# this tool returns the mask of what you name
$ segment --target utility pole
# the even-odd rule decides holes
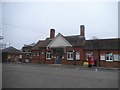
[[[3,36],[0,36],[0,49],[2,49],[3,45],[1,40],[3,40]]]

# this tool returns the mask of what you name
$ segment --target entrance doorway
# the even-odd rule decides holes
[[[57,64],[61,64],[62,62],[62,54],[60,53],[56,55],[56,58],[55,63]]]
[[[62,64],[62,58],[63,52],[63,48],[53,48],[52,51],[53,51],[53,55],[56,57],[55,60],[55,64]]]

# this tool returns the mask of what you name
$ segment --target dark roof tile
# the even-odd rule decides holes
[[[73,46],[83,46],[85,42],[85,37],[78,35],[74,35],[76,36],[65,36],[65,39]]]
[[[41,47],[45,47],[53,40],[49,38],[46,38],[46,40],[39,40],[37,43],[32,49],[37,49]]]
[[[83,37],[79,35],[76,35],[72,36],[62,36],[73,46],[83,46],[85,42],[85,37]],[[32,49],[37,49],[41,47],[46,47],[53,39],[54,38],[50,39],[52,38],[46,38],[46,40],[39,40],[37,43]]]
[[[21,51],[13,47],[9,47],[4,49],[1,51],[4,53],[23,53]]]
[[[115,38],[113,39],[104,39],[90,40],[86,40],[86,42],[84,46],[84,50],[90,50],[95,49],[106,50],[111,49],[116,50],[120,49],[118,47],[118,42],[120,39],[120,38]]]

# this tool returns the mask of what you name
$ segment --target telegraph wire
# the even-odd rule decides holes
[[[25,27],[26,29],[26,26],[28,30],[29,29],[36,31],[36,32],[40,32],[40,28],[40,27],[30,25],[24,24],[14,20],[11,20],[5,17],[3,17],[3,22],[6,22],[10,24],[13,23],[11,24],[16,26]],[[42,32],[40,33],[42,33],[46,35],[48,35],[48,33]],[[16,25],[16,24],[17,24],[18,25]],[[30,28],[28,28],[28,27],[29,27]],[[36,29],[36,27],[37,27],[37,28]],[[33,29],[33,28],[34,28],[35,29]],[[43,29],[43,31],[44,31],[44,30]]]
[[[36,33],[40,33],[46,35],[48,35],[48,33],[42,32],[36,29],[30,28],[23,26],[23,24],[21,25],[17,25],[12,23],[4,22],[3,20],[2,24],[5,25],[15,28],[17,28],[21,29],[21,28],[25,30],[31,31]]]

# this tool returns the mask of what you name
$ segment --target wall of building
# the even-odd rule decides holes
[[[78,65],[83,66],[83,63],[87,61],[87,57],[86,56],[88,52],[93,52],[93,54],[97,61],[97,66],[100,67],[116,67],[116,69],[119,65],[120,61],[114,61],[114,60],[111,62],[109,62],[105,60],[103,61],[104,60],[100,60],[100,54],[107,54],[105,53],[110,52],[114,54],[112,55],[116,54],[120,54],[120,50],[119,52],[116,50],[99,50],[101,51],[95,50],[83,50],[83,48],[81,47],[68,47],[67,46],[66,51],[62,56],[63,57],[62,60],[62,64],[74,65],[74,64]],[[52,53],[51,59],[46,59],[46,52],[50,51],[51,53],[51,49],[47,50],[44,48],[42,48],[39,50],[39,54],[40,55],[36,55],[32,54],[32,63],[36,63],[51,64],[55,64],[55,60],[56,58],[53,53],[55,52]],[[80,52],[80,60],[76,60],[76,55],[74,55],[75,62],[74,60],[67,60],[67,52],[69,51],[73,51],[74,53],[79,52]],[[38,52],[38,51],[33,51],[33,53],[36,52]]]
[[[109,51],[110,52],[114,55],[115,54],[120,54],[120,51],[116,50],[99,50],[101,51],[95,50],[86,50],[88,51],[84,51],[84,58],[85,56],[84,60],[86,60],[86,54],[89,52],[93,52],[93,54],[97,61],[97,66],[100,67],[111,67],[116,68],[120,67],[119,64],[120,66],[120,60],[118,61],[114,61],[114,58],[113,61],[111,61],[101,60],[100,57],[101,53],[102,55],[106,55]]]
[[[76,64],[74,65],[82,65],[83,63],[83,59],[85,58],[81,56],[83,56],[83,51],[82,47],[67,47],[66,52],[64,55],[64,59],[62,60],[62,64],[67,64],[72,65]],[[67,52],[69,51],[73,51],[74,55],[74,59],[72,60],[67,60]],[[76,60],[76,52],[79,52],[80,54],[80,59],[78,60]]]
[[[114,59],[113,57],[113,61],[109,62],[111,61],[106,61],[100,60],[100,66],[103,67],[111,67],[116,68],[120,67],[119,64],[120,64],[120,60],[118,61],[114,61]],[[99,52],[101,53],[99,54],[107,54],[105,53],[110,52],[114,55],[115,54],[120,54],[120,51],[114,50],[104,50]]]
[[[32,57],[32,61],[30,62],[35,63],[39,63],[39,52],[38,54],[39,50],[32,50],[32,55],[31,55]]]
[[[2,53],[2,62],[15,62],[19,61],[19,54],[13,53]]]

